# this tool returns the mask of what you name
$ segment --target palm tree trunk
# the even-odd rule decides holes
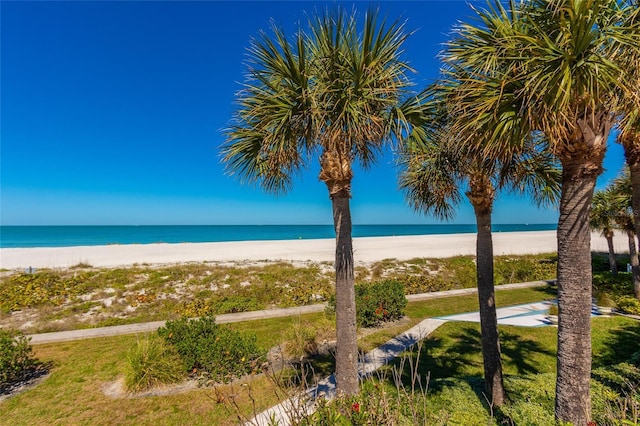
[[[634,148],[633,153],[629,153],[630,149],[625,144],[625,154],[627,157],[627,162],[629,166],[632,186],[632,203],[635,231],[636,235],[640,235],[640,152],[635,152],[639,150]],[[640,281],[634,272],[634,293],[636,298],[640,300]],[[640,271],[638,271],[638,276],[640,276]]]
[[[348,191],[341,191],[331,196],[336,237],[335,267],[336,275],[336,326],[337,336],[336,359],[336,384],[338,393],[342,395],[355,395],[359,392],[356,314],[354,279],[354,267],[352,241],[352,224],[350,212],[350,199]]]
[[[634,293],[637,298],[638,296],[638,291],[637,291],[640,287],[640,262],[639,260],[636,242],[636,236],[634,231],[630,229],[627,229],[628,242],[629,246],[630,261],[632,272],[632,276],[634,287]]]
[[[610,267],[610,269],[613,275],[617,275],[618,271],[617,266],[617,262],[615,254],[613,238],[613,232],[609,232],[604,235],[606,239],[608,247],[608,252]]]
[[[494,281],[492,236],[491,229],[491,210],[474,203],[477,225],[477,271],[482,350],[484,367],[485,387],[486,393],[492,405],[499,406],[505,402],[505,393],[503,383],[500,346],[496,311]]]
[[[557,233],[558,243],[558,299],[559,313],[555,419],[579,425],[586,425],[590,419],[591,333],[590,328],[592,285],[589,215],[597,174],[585,171],[584,164],[563,164],[561,206]]]

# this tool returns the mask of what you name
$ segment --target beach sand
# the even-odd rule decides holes
[[[134,264],[170,264],[190,262],[240,262],[245,261],[334,262],[335,239],[319,239],[315,240],[254,241],[202,243],[114,245],[100,246],[25,248],[0,248],[0,268],[7,269],[40,268],[65,268],[82,263],[97,267],[107,267],[128,266]],[[378,237],[354,238],[354,257],[357,264],[368,263],[388,258],[403,260],[414,258],[439,258],[475,254],[476,234],[446,234],[440,235]],[[556,252],[557,244],[555,231],[534,231],[493,233],[494,254],[528,254]],[[607,252],[606,240],[597,233],[592,233],[592,250]],[[617,253],[628,252],[627,240],[622,236],[617,236],[615,242]]]

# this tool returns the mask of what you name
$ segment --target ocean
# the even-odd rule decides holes
[[[55,247],[125,244],[242,241],[335,238],[332,225],[163,225],[161,226],[0,226],[0,248]],[[440,225],[353,225],[353,237],[363,237],[475,233],[477,226],[469,224],[444,224]],[[556,230],[556,224],[499,224],[493,226],[493,232],[539,231],[546,230]]]

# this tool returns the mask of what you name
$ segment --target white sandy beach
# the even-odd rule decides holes
[[[64,268],[82,263],[97,267],[112,267],[136,264],[165,264],[208,261],[212,262],[269,261],[281,260],[291,262],[330,262],[334,261],[335,239],[318,239],[313,240],[257,241],[203,243],[151,244],[31,248],[0,248],[0,267],[5,269],[34,268]],[[402,260],[421,257],[436,258],[475,254],[476,234],[447,234],[439,235],[376,237],[354,238],[354,255],[356,263],[365,263],[391,258]],[[531,254],[557,251],[556,231],[532,231],[532,232],[493,233],[494,254]],[[606,240],[596,233],[592,233],[592,250],[607,252]],[[617,253],[628,252],[627,239],[620,235],[615,239]]]

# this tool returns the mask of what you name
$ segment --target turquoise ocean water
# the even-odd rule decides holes
[[[241,241],[335,238],[332,225],[196,225],[192,226],[176,225],[168,226],[0,226],[0,248],[33,247],[53,247],[124,244]],[[476,225],[353,225],[353,237],[472,233],[476,232]],[[556,224],[506,224],[493,226],[494,232],[503,232],[556,230]]]

